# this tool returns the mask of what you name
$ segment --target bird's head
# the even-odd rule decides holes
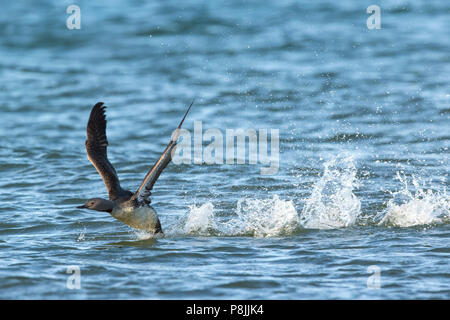
[[[105,199],[99,198],[91,198],[86,201],[83,206],[77,206],[77,208],[82,209],[86,209],[100,211],[107,212],[111,213],[113,209],[114,205],[114,202]]]

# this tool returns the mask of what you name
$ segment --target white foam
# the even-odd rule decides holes
[[[80,232],[79,236],[78,236],[76,241],[79,242],[85,241],[86,227],[84,226],[82,231]]]
[[[333,229],[349,227],[359,224],[366,224],[368,219],[361,216],[361,200],[355,195],[354,191],[359,185],[355,163],[352,155],[338,156],[324,164],[324,171],[312,188],[311,195],[307,198],[300,214],[296,210],[292,201],[281,199],[276,195],[271,198],[263,199],[242,198],[236,202],[236,211],[218,215],[211,201],[201,205],[192,205],[184,218],[179,220],[174,226],[169,227],[166,234],[171,235],[232,236],[272,237],[292,235],[302,228],[309,229]],[[400,191],[392,193],[393,197],[387,204],[387,209],[377,215],[374,219],[381,226],[396,226],[403,227],[450,222],[450,201],[445,192],[437,193],[419,186],[418,180],[413,177],[413,182],[416,192],[412,193],[409,189],[406,179],[398,176],[405,186]],[[400,195],[403,199],[402,203],[398,201]]]
[[[284,236],[293,234],[303,227],[308,228],[326,229],[347,227],[355,224],[360,214],[360,201],[353,193],[353,189],[357,186],[356,169],[352,157],[338,157],[324,164],[324,174],[314,186],[311,196],[307,200],[300,217],[292,201],[280,199],[277,195],[267,199],[258,199],[244,198],[237,201],[236,209],[233,215],[217,216],[213,203],[209,202],[199,206],[195,205],[189,206],[189,210],[185,217],[169,229],[169,234],[240,236],[269,237]]]
[[[189,206],[189,213],[185,219],[184,228],[184,232],[188,234],[193,234],[206,235],[210,234],[209,230],[210,231],[214,229],[216,224],[215,223],[214,207],[212,203],[208,202],[200,206],[193,205]]]
[[[271,199],[262,200],[258,199],[242,199],[237,202],[237,209],[238,221],[241,226],[240,233],[249,234],[258,237],[265,237],[278,236],[292,234],[295,230],[299,228],[300,224],[299,218],[292,201],[279,199],[280,198],[276,195]]]
[[[398,227],[407,227],[423,225],[438,224],[449,222],[450,218],[450,199],[446,193],[446,190],[439,192],[425,189],[424,183],[414,176],[410,177],[415,192],[411,191],[406,177],[397,172],[397,178],[403,184],[403,188],[396,192],[392,193],[392,198],[388,201],[386,210],[379,214],[377,218],[379,220],[378,225]]]
[[[199,206],[194,205],[190,206],[187,215],[175,226],[168,232],[171,234],[183,234],[196,235],[247,236],[262,237],[281,236],[293,233],[299,226],[298,215],[291,201],[281,200],[277,195],[270,199],[240,199],[237,204],[236,214],[228,217],[220,217],[215,212],[214,206],[211,201]]]
[[[134,234],[136,236],[136,240],[140,240],[139,241],[143,240],[147,240],[154,237],[154,234],[145,230],[133,229],[132,228],[130,232]]]
[[[352,191],[359,185],[356,176],[357,171],[352,156],[338,157],[324,164],[324,173],[315,184],[312,191],[311,196],[307,199],[300,215],[300,220],[303,227],[313,229],[333,229],[351,226],[355,224],[361,212],[361,202]]]

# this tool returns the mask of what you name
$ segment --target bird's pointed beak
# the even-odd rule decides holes
[[[88,208],[84,205],[80,205],[82,206],[78,206],[75,208],[81,209]]]

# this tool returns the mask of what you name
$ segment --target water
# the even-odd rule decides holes
[[[0,17],[0,217],[0,299],[191,299],[204,298],[237,299],[450,299],[449,267],[450,203],[448,194],[450,89],[450,10],[449,1],[379,1],[382,29],[368,30],[366,9],[373,1],[321,1],[317,3],[290,1],[170,1],[146,3],[131,0],[100,2],[77,1],[81,9],[81,30],[66,29],[66,8],[72,1],[3,2]],[[196,104],[183,127],[191,131],[195,120],[203,120],[203,129],[280,129],[280,164],[276,175],[260,175],[261,164],[229,165],[169,164],[154,187],[152,202],[160,218],[167,237],[155,240],[126,226],[104,213],[76,209],[87,197],[107,195],[102,181],[85,156],[85,129],[90,109],[98,100],[107,103],[109,155],[125,187],[135,190],[170,138],[187,105],[195,96]],[[81,289],[68,289],[67,266],[78,266],[81,273]]]

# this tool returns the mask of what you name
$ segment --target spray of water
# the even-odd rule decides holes
[[[200,235],[243,236],[265,237],[289,235],[299,228],[299,222],[298,215],[292,202],[280,199],[277,195],[270,199],[240,199],[237,204],[236,214],[229,217],[220,217],[215,213],[215,209],[212,203],[208,202],[199,206],[194,205],[189,207],[189,212],[180,222],[169,231],[171,235],[180,234]]]
[[[391,193],[392,197],[388,202],[386,210],[377,215],[376,220],[380,226],[404,227],[448,223],[450,220],[450,199],[447,194],[445,189],[441,192],[426,189],[425,184],[422,180],[414,176],[410,178],[411,184],[406,176],[398,172],[396,178],[401,182],[402,187],[399,191]]]
[[[333,229],[351,226],[355,224],[361,213],[361,202],[352,191],[359,185],[356,176],[356,169],[353,158],[350,155],[345,157],[337,157],[329,161],[324,164],[324,172],[319,181],[314,184],[312,194],[306,201],[300,216],[301,223],[304,228],[319,229]]]
[[[215,230],[217,230],[217,225],[214,213],[214,208],[213,203],[209,202],[200,206],[193,205],[189,206],[189,214],[186,218],[183,228],[184,233],[189,234],[206,235],[210,234]]]
[[[236,209],[233,215],[225,217],[220,217],[216,215],[214,206],[211,201],[199,206],[194,205],[189,207],[189,212],[178,224],[169,231],[172,235],[179,234],[203,235],[242,236],[264,237],[285,236],[294,234],[303,228],[326,229],[348,227],[355,223],[360,214],[360,200],[353,194],[353,190],[357,185],[355,166],[352,157],[338,157],[324,164],[324,174],[314,186],[311,196],[307,200],[301,214],[299,215],[292,201],[281,199],[276,195],[268,199],[254,199],[244,198],[237,201]]]
[[[359,185],[357,177],[357,171],[353,157],[348,155],[337,157],[325,163],[323,173],[312,187],[311,195],[306,199],[302,211],[298,213],[292,201],[280,199],[277,195],[267,199],[256,199],[244,198],[237,201],[235,211],[228,215],[217,215],[212,201],[201,205],[191,205],[186,215],[175,224],[164,230],[167,236],[186,235],[209,236],[240,236],[269,237],[286,236],[294,234],[302,229],[333,229],[349,227],[364,223],[361,214],[361,200],[353,193]],[[413,193],[406,177],[397,174],[397,178],[402,182],[403,188],[399,191],[392,193],[386,209],[375,216],[376,225],[402,227],[446,223],[450,222],[450,201],[445,191],[440,193],[425,189],[418,178],[412,177]],[[147,234],[137,233],[137,237],[141,239],[148,238]]]
[[[299,219],[298,214],[294,207],[292,201],[287,201],[279,199],[279,197],[275,195],[272,199],[263,200],[255,199],[242,199],[237,202],[237,210],[238,220],[241,227],[240,233],[249,234],[258,237],[265,237],[287,235],[291,234],[299,228]]]
[[[84,225],[83,229],[78,236],[76,241],[79,242],[85,241],[86,228]]]

